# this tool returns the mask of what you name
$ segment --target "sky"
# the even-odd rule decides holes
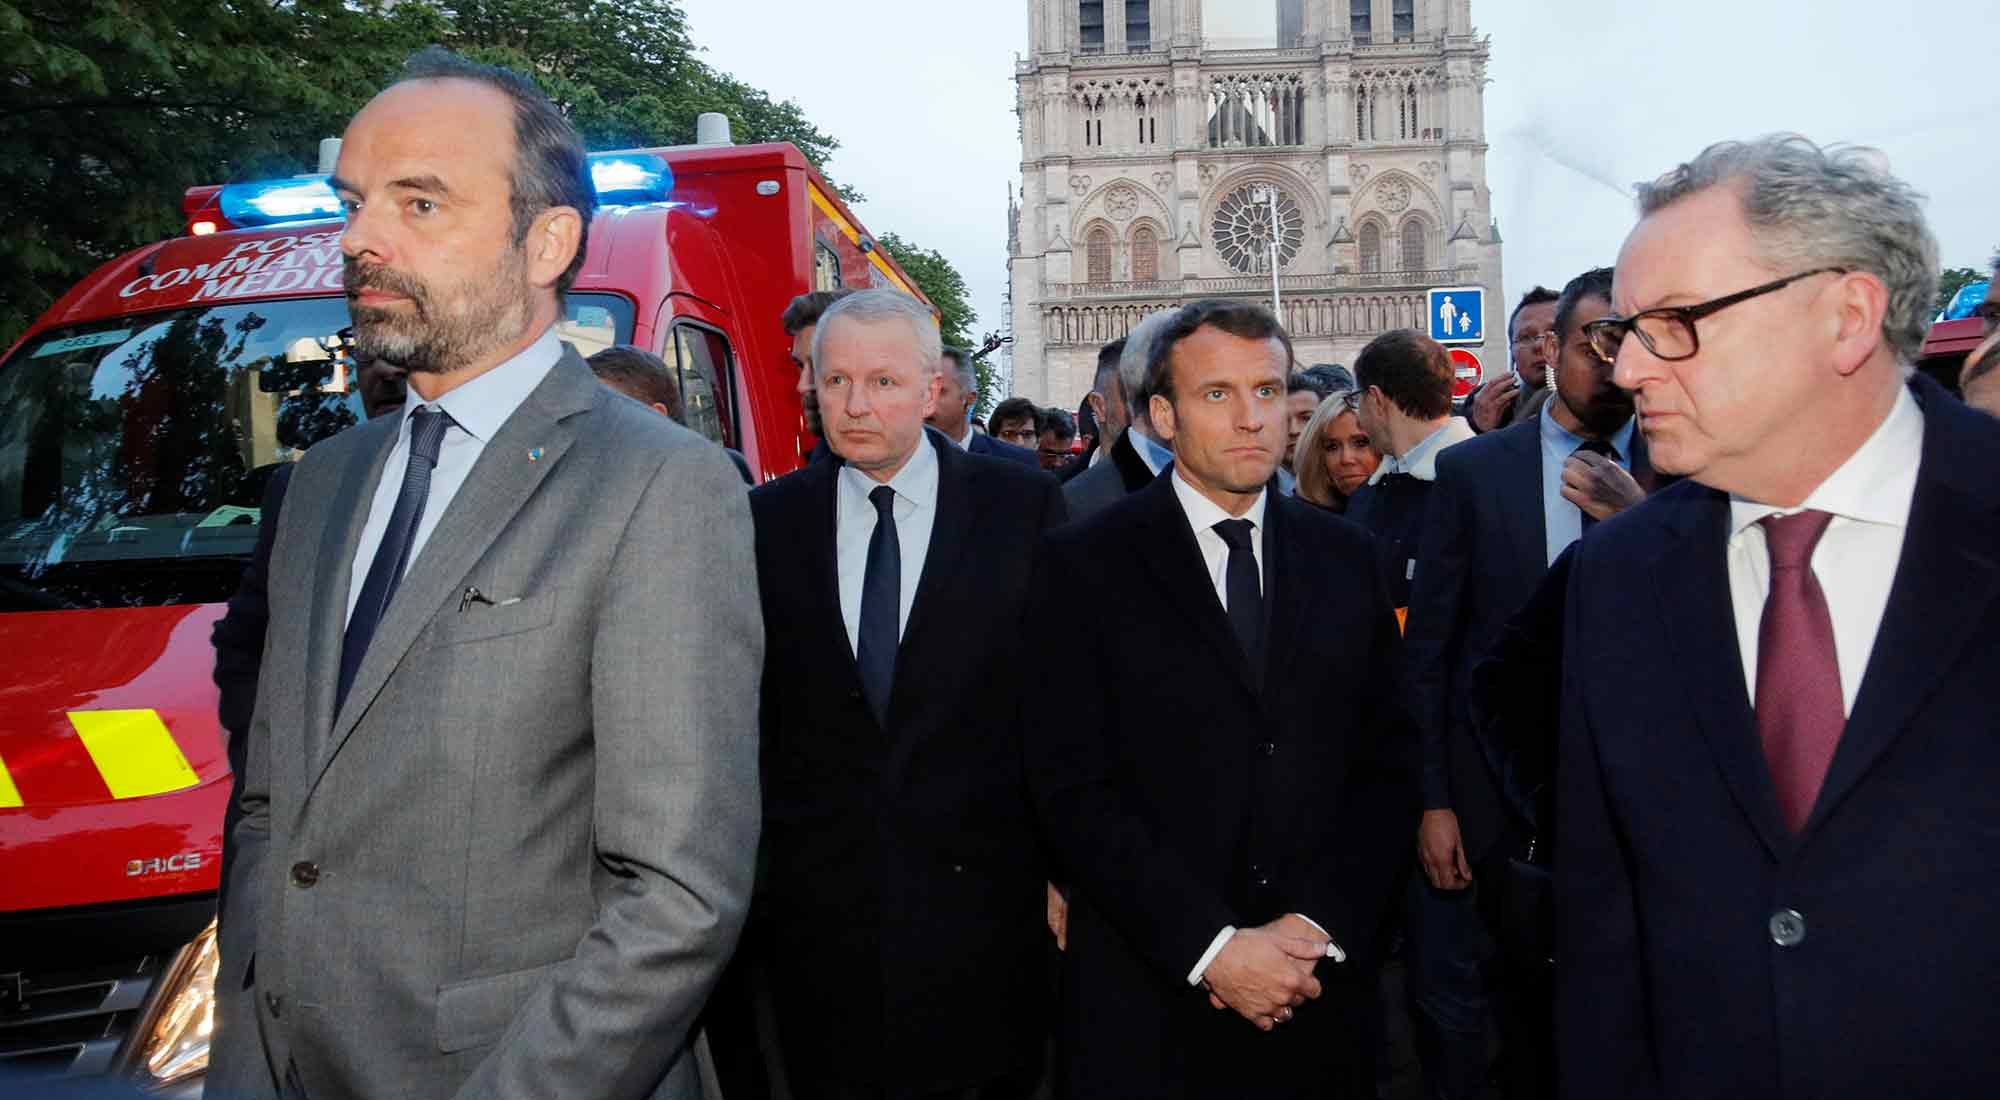
[[[1504,293],[1513,298],[1537,282],[1555,287],[1589,266],[1611,263],[1634,220],[1630,184],[1659,175],[1715,140],[1794,130],[1822,143],[1851,142],[1880,147],[1895,173],[1924,193],[1945,266],[1983,267],[2000,243],[2000,143],[1990,133],[2000,113],[2000,78],[1994,74],[1990,0],[1677,0],[1473,0],[1473,24],[1493,44],[1486,98],[1489,183],[1504,242]],[[832,178],[868,196],[856,211],[874,234],[891,232],[944,254],[965,277],[979,316],[975,336],[1000,327],[1006,280],[1007,186],[1018,187],[1020,152],[1012,73],[1027,41],[1026,0],[754,0],[682,0],[692,34],[710,63],[803,108],[811,121],[843,143],[827,167]]]

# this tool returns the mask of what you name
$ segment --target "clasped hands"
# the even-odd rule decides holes
[[[1232,1009],[1261,1030],[1268,1031],[1291,1019],[1295,1008],[1321,996],[1322,988],[1313,970],[1326,955],[1328,936],[1298,914],[1290,914],[1262,926],[1237,930],[1204,971],[1202,981],[1214,1009]]]

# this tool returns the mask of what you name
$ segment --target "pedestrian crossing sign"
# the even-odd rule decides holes
[[[1432,288],[1427,293],[1428,332],[1432,339],[1442,344],[1479,344],[1485,342],[1484,323],[1484,288],[1475,286]]]

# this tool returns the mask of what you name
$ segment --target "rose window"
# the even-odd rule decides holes
[[[1212,227],[1212,238],[1217,251],[1231,268],[1243,274],[1269,274],[1273,226],[1269,205],[1261,199],[1266,189],[1276,195],[1278,263],[1281,270],[1290,262],[1302,246],[1304,218],[1295,201],[1281,189],[1254,184],[1241,187],[1224,198],[1216,209]]]

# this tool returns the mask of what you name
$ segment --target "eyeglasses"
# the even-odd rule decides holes
[[[1035,450],[1039,442],[1039,435],[1032,427],[1026,428],[1004,430],[994,433],[999,439]]]
[[[1840,267],[1822,267],[1793,275],[1742,291],[1691,306],[1669,307],[1643,311],[1628,318],[1608,316],[1584,325],[1582,330],[1593,352],[1606,363],[1614,363],[1627,333],[1635,333],[1649,353],[1664,361],[1685,361],[1699,352],[1697,321],[1731,306],[1784,288],[1803,279],[1826,273],[1846,274],[1848,269]]]

